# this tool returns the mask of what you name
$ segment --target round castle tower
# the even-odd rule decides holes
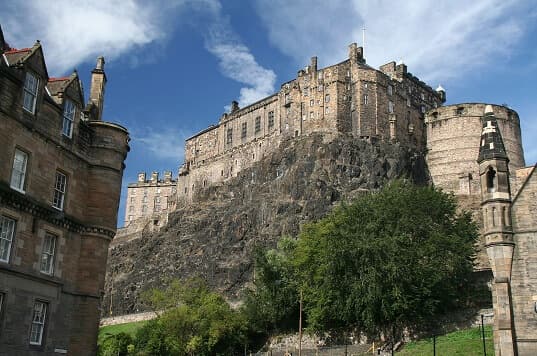
[[[475,160],[479,152],[482,123],[481,119],[487,105],[483,103],[465,103],[440,107],[427,112],[425,118],[427,137],[427,162],[432,181],[435,186],[458,195],[480,195],[479,172],[479,167]],[[505,106],[495,105],[490,105],[497,120],[502,136],[509,162],[509,169],[512,173],[517,169],[525,166],[521,137],[520,124],[518,114],[513,110]]]

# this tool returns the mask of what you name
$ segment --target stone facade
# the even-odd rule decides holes
[[[483,229],[486,249],[494,277],[492,285],[492,293],[495,319],[494,330],[495,354],[500,356],[515,355],[537,355],[537,222],[535,218],[537,211],[537,177],[534,166],[531,170],[526,169],[519,175],[525,178],[516,195],[512,196],[510,173],[510,162],[508,145],[504,143],[502,129],[491,105],[487,105],[482,120],[482,131],[478,157],[481,199],[482,199]]]
[[[155,226],[161,226],[167,222],[167,214],[175,209],[177,182],[172,176],[172,172],[166,171],[164,174],[164,179],[159,179],[159,172],[152,172],[150,179],[146,179],[146,173],[142,172],[138,174],[138,181],[135,183],[129,183],[127,190],[127,197],[125,215],[125,227],[129,226],[134,220],[150,220]]]
[[[279,147],[281,141],[289,138],[316,133],[322,133],[328,136],[344,133],[360,138],[371,138],[396,141],[418,147],[425,146],[424,113],[433,108],[440,106],[445,99],[444,91],[435,91],[409,73],[405,65],[392,62],[375,69],[366,64],[361,48],[352,43],[349,47],[349,58],[343,62],[321,69],[317,69],[317,57],[312,57],[310,65],[298,72],[297,78],[283,84],[279,92],[241,109],[233,101],[230,114],[224,114],[218,123],[187,139],[185,147],[185,162],[179,172],[177,195],[179,203],[191,201],[197,190],[229,179]]]
[[[101,120],[105,82],[104,59],[99,57],[96,68],[92,72],[92,86],[89,104],[84,107],[84,95],[77,72],[65,78],[49,78],[40,43],[22,50],[11,49],[4,41],[0,31],[0,164],[0,355],[53,355],[62,354],[95,355],[99,320],[99,311],[105,276],[108,246],[115,233],[124,159],[129,149],[127,129]]]

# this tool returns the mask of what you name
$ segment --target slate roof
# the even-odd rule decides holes
[[[485,160],[496,159],[508,160],[502,137],[499,129],[497,120],[492,111],[486,113],[482,118],[482,122],[483,126],[479,151],[477,162],[480,163]]]
[[[14,49],[13,48],[3,53],[7,59],[10,66],[24,61],[29,55],[32,51],[32,48]]]
[[[57,93],[62,92],[63,92],[68,85],[69,85],[71,78],[72,77],[62,77],[60,78],[49,78],[47,85],[47,87],[51,95],[57,95]]]

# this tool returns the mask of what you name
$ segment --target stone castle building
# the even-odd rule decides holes
[[[309,66],[299,71],[296,78],[282,85],[279,92],[244,108],[239,108],[236,102],[232,103],[231,112],[222,116],[218,123],[187,139],[185,147],[185,162],[179,171],[177,194],[179,203],[191,201],[196,189],[227,180],[277,148],[282,140],[321,131],[327,135],[346,133],[361,138],[392,140],[418,147],[425,145],[424,114],[429,110],[440,106],[445,101],[445,92],[440,88],[436,91],[407,72],[407,65],[391,62],[375,69],[365,63],[362,48],[353,43],[349,47],[349,58],[340,63],[321,69],[317,68],[317,58],[313,57]]]
[[[104,59],[100,57],[91,75],[91,86],[89,102],[85,103],[83,90],[77,71],[64,78],[49,78],[41,46],[38,41],[31,48],[13,49],[5,42],[0,28],[0,164],[0,355],[95,355],[108,246],[115,233],[121,184],[129,137],[127,130],[119,125],[102,120],[103,101],[105,84]]]
[[[144,220],[150,220],[155,225],[165,224],[167,213],[175,209],[176,201],[177,180],[173,178],[171,170],[164,172],[164,179],[159,179],[159,172],[152,172],[150,179],[146,179],[146,172],[138,173],[138,182],[128,184],[125,220],[125,226],[129,226],[133,221],[141,219]]]

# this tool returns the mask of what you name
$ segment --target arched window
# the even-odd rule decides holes
[[[495,191],[495,185],[496,175],[496,171],[491,167],[489,167],[487,172],[486,175],[487,192],[491,193]]]

